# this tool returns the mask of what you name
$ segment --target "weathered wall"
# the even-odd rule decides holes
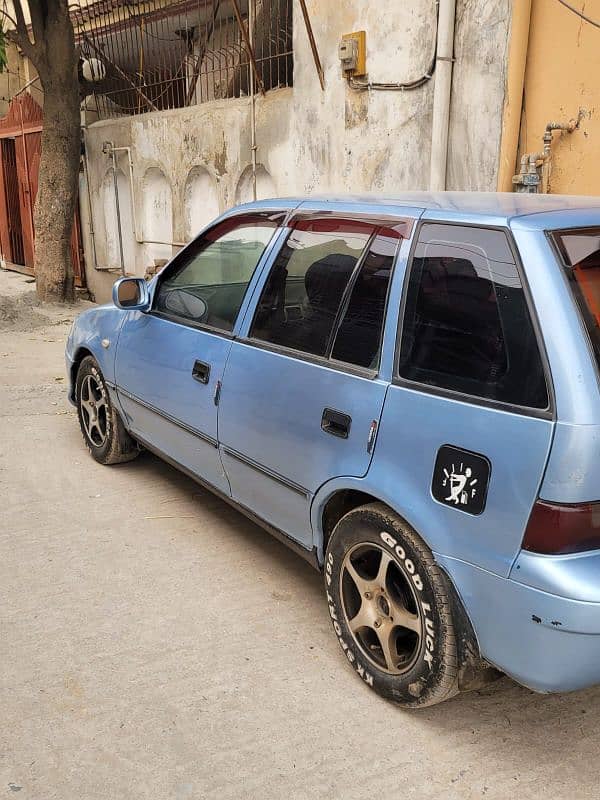
[[[20,52],[14,43],[6,42],[7,67],[0,73],[0,117],[7,114],[10,101],[17,93],[37,75],[35,68]],[[39,81],[32,83],[29,90],[39,105],[43,106],[43,93],[40,87]]]
[[[325,91],[321,92],[299,6],[294,3],[294,88],[274,90],[257,99],[257,138],[260,169],[259,194],[289,195],[316,192],[393,192],[428,188],[431,118],[434,80],[413,92],[357,92],[350,89],[341,74],[337,51],[340,34],[363,28],[367,33],[367,67],[371,80],[379,82],[407,81],[421,76],[430,64],[435,40],[435,1],[412,0],[401,7],[396,0],[380,0],[376,8],[366,0],[340,0],[336,2],[307,1],[325,74]],[[86,132],[98,266],[109,266],[101,187],[110,162],[101,152],[103,140],[112,140],[116,146],[131,146],[134,166],[134,198],[139,238],[153,238],[143,227],[145,176],[149,170],[160,170],[171,186],[173,242],[189,240],[191,219],[203,223],[218,207],[221,211],[249,197],[248,168],[250,164],[250,100],[246,98],[211,102],[193,107],[92,124]],[[447,188],[460,189],[495,189],[505,80],[507,34],[510,23],[510,0],[457,0],[456,59],[453,87]],[[97,299],[105,299],[115,274],[88,269],[88,282]],[[199,203],[199,193],[190,189],[190,174],[201,170],[207,208],[192,214],[189,205],[191,196]],[[135,262],[127,265],[129,272],[142,275],[155,252],[146,245],[135,244]],[[128,159],[121,153],[118,165],[126,173]]]
[[[508,41],[512,4],[511,0],[496,0],[492,2],[471,2],[460,0],[457,4],[455,35],[455,62],[452,92],[448,154],[447,189],[489,191],[496,189],[508,55]],[[523,0],[514,0],[517,4]]]
[[[103,142],[110,141],[117,147],[131,147],[134,182],[135,230],[123,231],[125,237],[134,238],[134,261],[125,265],[128,273],[142,276],[154,260],[173,255],[179,247],[141,242],[145,238],[167,240],[170,227],[174,243],[185,243],[203,224],[237,202],[251,199],[248,195],[247,168],[250,162],[250,112],[248,99],[213,101],[187,109],[179,109],[95,123],[85,131],[96,256],[99,270],[92,267],[93,255],[86,214],[81,214],[86,250],[88,287],[97,300],[106,300],[118,272],[106,270],[113,265],[115,233],[110,231],[112,218],[105,210],[114,200],[114,190],[105,175],[112,174],[110,158],[102,153]],[[279,166],[291,156],[289,124],[293,100],[291,89],[281,89],[269,93],[257,103],[257,139],[260,143],[259,160],[266,154],[266,171],[271,174],[276,195],[292,191]],[[170,220],[165,218],[169,205],[158,181],[162,173],[170,188]],[[117,156],[120,171],[128,173],[128,155],[122,150]],[[204,195],[201,202],[198,189],[200,174]],[[201,203],[203,207],[190,209],[190,202]],[[278,162],[278,151],[284,148],[283,160]],[[82,202],[87,204],[87,197],[82,196]]]
[[[540,151],[545,127],[549,121],[567,121],[578,116],[580,108],[583,114],[579,129],[571,134],[554,133],[553,148],[548,191],[553,193],[596,194],[600,192],[600,162],[597,157],[600,132],[600,31],[556,2],[550,3],[545,0],[533,0],[532,5],[526,68],[519,154]],[[573,5],[595,19],[600,19],[600,3],[572,0]]]

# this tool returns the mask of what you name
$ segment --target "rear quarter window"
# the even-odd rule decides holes
[[[411,381],[475,397],[527,408],[546,409],[550,405],[543,364],[524,289],[505,232],[498,230],[427,222],[421,227],[412,261],[407,292],[398,371],[400,376]]]
[[[551,235],[559,253],[574,295],[588,329],[598,363],[600,367],[600,227],[555,231]]]

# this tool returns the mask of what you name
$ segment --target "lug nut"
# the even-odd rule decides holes
[[[379,628],[381,625],[381,621],[379,620],[375,620],[374,624],[375,628]]]
[[[370,600],[372,596],[371,592],[365,592],[365,593],[364,597],[369,600]]]

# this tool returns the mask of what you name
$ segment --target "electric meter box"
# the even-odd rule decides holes
[[[342,69],[346,76],[361,77],[366,75],[366,31],[358,31],[342,35],[339,46],[338,54],[342,65]]]

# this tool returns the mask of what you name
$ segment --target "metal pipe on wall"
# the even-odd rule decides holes
[[[138,235],[137,221],[133,189],[134,189],[133,170],[133,165],[130,147],[113,147],[113,151],[123,151],[127,153],[128,159],[128,165],[130,189],[130,202],[135,241],[142,244],[143,242]]]
[[[455,17],[456,0],[440,0],[439,10],[438,35],[432,121],[432,133],[430,167],[430,191],[443,191],[446,187],[446,173],[450,115],[450,101],[452,81],[454,45]]]
[[[135,241],[139,244],[161,244],[178,247],[183,247],[188,243],[182,242],[144,239],[138,232],[138,227],[134,195],[134,187],[133,164],[131,153],[131,148],[127,146],[113,147],[114,152],[122,151],[127,153],[128,159],[128,168],[130,188],[130,202]]]
[[[93,263],[94,269],[98,269],[97,258],[95,234],[93,219],[93,211],[90,186],[89,173],[89,167],[87,157],[87,145],[86,136],[87,128],[82,125],[84,143],[82,159],[83,167],[84,179],[86,187],[88,226],[92,247]]]
[[[256,132],[255,86],[253,69],[249,68],[249,87],[251,99],[251,153],[253,201],[257,201],[257,155]],[[249,28],[249,36],[250,46],[253,51],[254,45],[254,30],[255,10],[254,6],[255,0],[249,0],[249,14],[248,18]]]
[[[117,221],[117,226],[121,271],[122,275],[125,275],[125,267],[122,234],[121,218],[120,211],[118,187],[118,179],[116,158],[114,146],[112,147],[111,156],[112,156],[113,174],[113,180],[115,196],[115,201]]]
[[[510,33],[508,44],[507,69],[498,173],[497,184],[497,191],[509,192],[513,190],[512,180],[517,159],[526,64],[529,40],[532,0],[520,0],[512,4]]]
[[[130,190],[130,205],[132,217],[132,222],[135,241],[139,244],[161,244],[174,247],[182,247],[186,246],[186,242],[155,240],[144,238],[138,231],[138,227],[135,203],[134,187],[133,164],[130,146],[125,146],[115,147],[112,142],[105,142],[103,146],[103,152],[111,155],[113,161],[113,165],[116,165],[116,158],[115,153],[120,152],[126,152],[128,159],[128,167]],[[115,178],[115,193],[118,194],[116,180]],[[118,196],[116,200],[118,208]],[[120,214],[118,217],[120,226]]]

